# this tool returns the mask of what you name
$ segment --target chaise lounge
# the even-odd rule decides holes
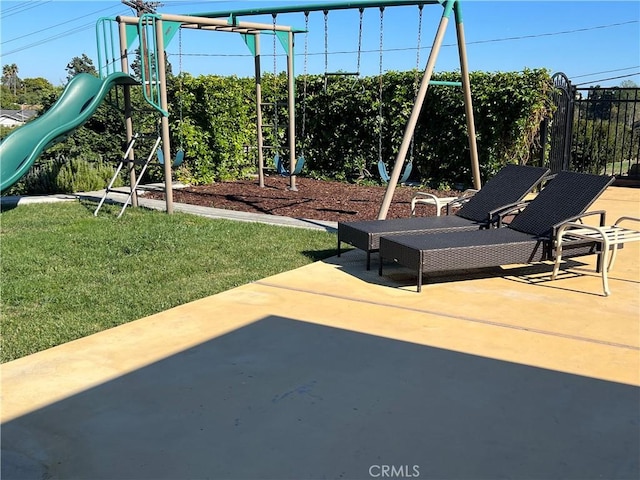
[[[418,217],[384,220],[374,220],[350,222],[339,222],[337,240],[338,244],[337,253],[340,257],[342,241],[366,252],[366,269],[370,269],[371,253],[378,251],[381,236],[416,235],[460,231],[471,231],[489,227],[494,219],[495,214],[501,207],[519,202],[539,184],[550,171],[546,168],[511,165],[506,165],[492,178],[453,215],[430,217]]]
[[[604,225],[604,211],[584,213],[613,181],[613,177],[567,172],[560,172],[508,226],[476,231],[464,231],[423,235],[398,235],[381,237],[379,247],[380,254],[379,275],[383,273],[384,260],[392,260],[417,272],[417,292],[421,291],[424,273],[499,266],[513,264],[524,264],[553,259],[554,244],[558,230],[565,223],[575,221],[589,215],[600,215],[600,224]],[[565,247],[563,258],[598,253],[596,242],[580,241]]]

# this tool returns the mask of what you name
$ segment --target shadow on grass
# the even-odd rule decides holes
[[[314,262],[321,261],[336,255],[336,249],[332,249],[314,250],[305,250],[301,252],[304,256],[308,258]]]
[[[0,213],[1,213],[7,212],[13,210],[18,207],[18,203],[14,202],[10,202],[0,201]]]

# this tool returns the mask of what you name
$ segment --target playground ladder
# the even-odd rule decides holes
[[[130,190],[129,194],[123,205],[121,210],[117,217],[120,218],[131,201],[134,194],[137,190],[140,182],[143,177],[145,172],[155,155],[162,138],[158,136],[147,159],[143,162],[132,162],[128,157],[134,146],[139,135],[136,133],[129,143],[125,153],[119,162],[118,166],[112,178],[107,187],[103,196],[94,212],[94,216],[96,216],[103,205],[109,194],[113,192],[122,193],[119,189],[113,189],[113,185],[123,167],[127,164],[131,163],[130,169],[133,169],[136,163],[142,164],[142,168],[137,177],[135,184]]]

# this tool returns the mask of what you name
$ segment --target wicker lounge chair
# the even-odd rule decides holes
[[[444,234],[387,236],[380,238],[380,255],[379,274],[382,275],[384,260],[394,260],[401,265],[415,270],[417,274],[417,291],[421,290],[424,273],[499,266],[511,264],[523,264],[552,259],[554,242],[558,229],[565,223],[577,220],[587,215],[600,215],[600,223],[604,225],[604,211],[584,213],[613,181],[612,177],[566,172],[560,172],[508,226],[478,231],[449,232]],[[562,257],[598,253],[596,242],[581,241],[567,246]]]
[[[343,241],[367,253],[366,268],[370,269],[371,253],[379,250],[379,241],[382,236],[435,233],[475,230],[488,227],[496,211],[502,207],[520,201],[540,183],[549,172],[546,168],[511,165],[506,165],[492,178],[453,215],[430,217],[419,217],[385,220],[374,220],[350,222],[338,222],[338,257],[341,253],[341,245]]]

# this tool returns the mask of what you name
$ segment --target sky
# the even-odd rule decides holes
[[[465,0],[462,4],[469,67],[471,71],[505,72],[546,67],[551,73],[562,72],[577,86],[618,86],[625,80],[640,85],[640,1],[574,1]],[[119,0],[99,1],[26,0],[20,2],[0,0],[0,53],[2,65],[17,64],[19,78],[44,77],[56,86],[66,82],[66,64],[85,53],[97,65],[97,55],[95,24],[99,18],[135,14]],[[326,27],[323,12],[312,12],[309,16],[306,63],[305,58],[305,34],[296,34],[296,72],[313,74],[340,71],[357,72],[359,14],[357,10],[329,11]],[[185,71],[195,76],[203,74],[253,76],[254,66],[251,54],[237,33],[186,30],[165,48],[174,73]],[[419,17],[417,6],[387,7],[382,20],[382,71],[424,69],[443,10],[441,5],[425,5],[422,16],[421,40],[418,45]],[[221,1],[165,0],[156,8],[159,13],[190,14],[287,5],[303,5],[306,0],[272,1]],[[361,75],[377,75],[380,69],[380,9],[370,8],[363,14],[360,71]],[[450,22],[434,71],[454,71],[459,69],[454,22]],[[263,71],[274,72],[272,35],[264,35],[262,42]],[[303,13],[277,15],[277,23],[305,30],[305,21]],[[280,72],[286,65],[282,49],[278,44],[275,69]],[[240,20],[272,24],[272,15],[245,17]],[[324,0],[313,0],[314,5]]]

